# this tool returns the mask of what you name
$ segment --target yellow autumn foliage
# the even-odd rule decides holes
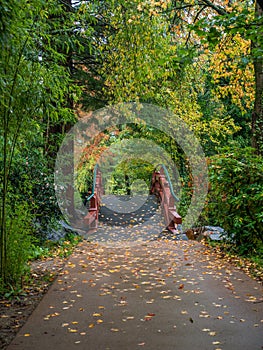
[[[217,143],[217,136],[224,138],[238,130],[233,120],[226,112],[225,108],[219,98],[219,94],[214,96],[215,107],[209,118],[203,115],[198,99],[198,95],[202,94],[206,83],[206,72],[209,65],[210,52],[207,48],[203,56],[198,57],[198,62],[194,61],[186,70],[182,66],[184,51],[180,51],[185,43],[185,35],[177,34],[173,31],[169,31],[169,21],[162,16],[154,15],[153,11],[159,12],[170,1],[134,1],[134,3],[125,3],[125,10],[119,8],[113,9],[112,24],[116,30],[108,39],[107,43],[101,46],[105,59],[101,72],[105,79],[105,93],[112,104],[132,101],[153,103],[169,109],[178,117],[184,120],[200,139],[209,137],[212,142]],[[213,76],[218,75],[216,62],[220,62],[220,49],[212,59],[211,68]],[[193,36],[196,41],[199,37]],[[171,126],[174,121],[169,121]]]
[[[235,104],[244,112],[252,108],[255,94],[254,87],[254,76],[253,63],[249,61],[250,48],[251,44],[249,40],[243,39],[239,33],[234,36],[227,35],[216,48],[212,56],[210,70],[215,84],[217,84],[216,93],[221,97],[225,97],[230,96],[234,104]]]

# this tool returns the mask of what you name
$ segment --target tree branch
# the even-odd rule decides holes
[[[208,0],[202,0],[204,4],[205,4],[211,8],[219,14],[222,15],[227,15],[228,13],[223,7],[215,5],[215,4]],[[263,0],[259,0],[261,1]]]
[[[198,19],[199,16],[207,6],[205,5],[203,5],[199,11],[197,13],[193,21],[194,24]],[[190,38],[192,30],[190,30],[188,34],[187,41],[186,39],[186,44],[184,45],[187,45],[189,40],[190,40]]]

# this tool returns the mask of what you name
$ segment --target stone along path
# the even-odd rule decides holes
[[[142,243],[110,246],[99,243],[82,242],[68,261],[63,271],[8,348],[8,350],[68,350],[77,349],[86,350],[149,349],[154,350],[163,349],[168,350],[181,349],[220,350],[258,350],[263,348],[263,309],[261,285],[237,269],[220,259],[209,249],[199,243],[191,241],[176,241],[156,240]]]

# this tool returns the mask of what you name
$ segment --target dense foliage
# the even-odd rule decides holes
[[[17,288],[22,282],[33,247],[43,244],[52,225],[56,225],[60,217],[53,186],[53,169],[57,151],[65,134],[83,115],[108,104],[133,101],[151,103],[171,110],[175,116],[183,119],[198,138],[209,161],[210,189],[208,201],[200,223],[219,224],[225,229],[240,252],[259,251],[262,246],[262,184],[263,114],[262,1],[221,1],[215,0],[145,1],[107,0],[103,1],[39,0],[2,0],[0,4],[0,114],[0,176],[1,180],[0,223],[0,291],[8,287]],[[92,184],[92,170],[103,152],[112,147],[125,153],[124,139],[142,138],[153,142],[162,148],[178,166],[182,188],[182,199],[179,207],[183,216],[186,212],[192,195],[191,170],[188,166],[186,156],[180,147],[164,133],[133,120],[133,124],[117,126],[115,130],[104,130],[87,145],[77,171],[76,184],[84,199]],[[107,190],[116,193],[129,193],[133,181],[137,181],[137,187],[143,192],[152,170],[152,165],[139,159],[120,162],[113,170]],[[169,117],[167,124],[171,130],[176,127],[175,119]]]
[[[238,247],[240,252],[245,253],[253,251],[255,252],[262,247],[263,239],[262,232],[263,212],[262,214],[263,198],[263,161],[261,157],[258,157],[253,154],[253,149],[249,148],[242,149],[228,148],[218,155],[212,156],[210,166],[210,183],[211,185],[208,209],[208,216],[210,220],[216,224],[223,226],[227,232],[229,237]]]

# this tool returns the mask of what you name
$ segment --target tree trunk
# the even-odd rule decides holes
[[[254,108],[252,114],[252,145],[255,149],[257,154],[262,155],[263,153],[263,57],[256,52],[254,56],[254,63],[255,85],[255,97]],[[252,42],[252,50],[256,50],[261,48],[262,44],[261,32],[260,29],[258,35],[256,38],[257,41]],[[263,15],[263,10],[258,2],[256,2],[255,13],[255,18],[257,19]]]

